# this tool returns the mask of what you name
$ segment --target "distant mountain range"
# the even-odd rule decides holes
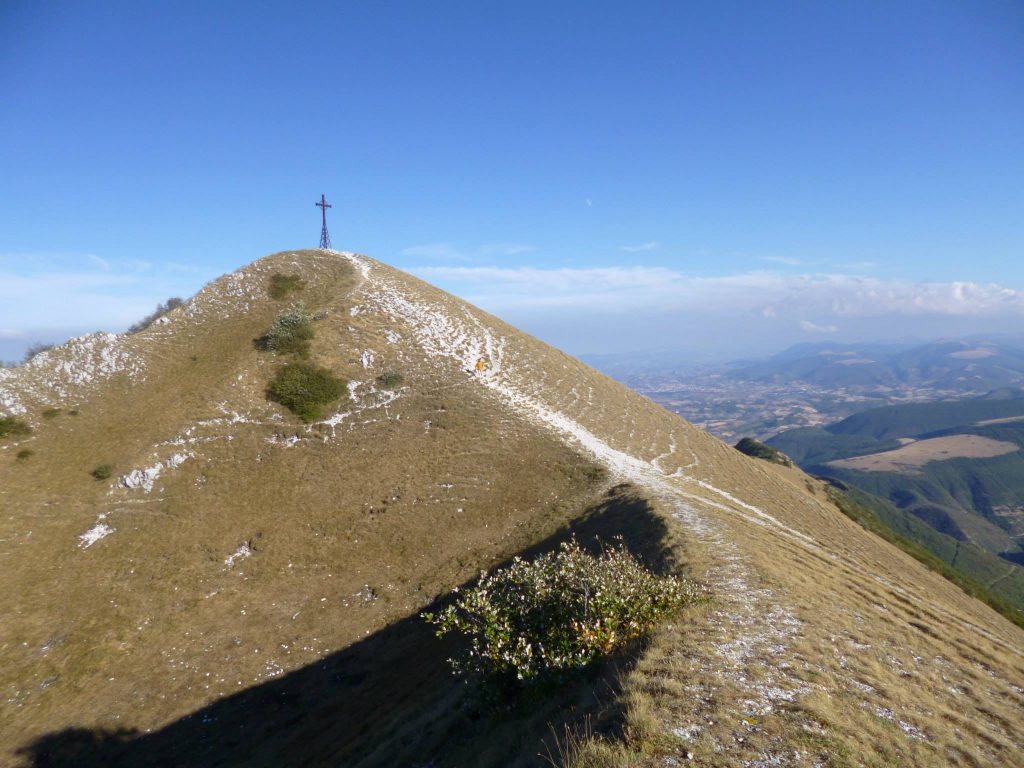
[[[873,388],[882,393],[893,388],[920,387],[966,393],[980,393],[1024,383],[1024,341],[956,340],[938,340],[922,345],[841,344],[830,342],[796,345],[768,359],[732,367],[729,376],[738,379],[777,384],[800,382],[834,388]]]

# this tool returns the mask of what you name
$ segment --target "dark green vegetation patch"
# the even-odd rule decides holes
[[[4,416],[0,418],[0,438],[5,438],[11,436],[16,436],[31,434],[31,428],[27,423],[20,419],[10,416]]]
[[[113,465],[105,463],[99,465],[93,469],[90,473],[95,480],[100,481],[108,479],[113,475],[114,469]]]
[[[294,362],[286,365],[280,369],[268,389],[270,399],[280,403],[299,416],[307,423],[322,417],[325,406],[337,400],[346,389],[346,382],[335,376],[327,369],[308,362]]]
[[[392,388],[401,383],[403,377],[398,371],[390,370],[377,377],[377,382],[382,386],[386,388]]]
[[[791,467],[793,465],[787,456],[777,449],[750,437],[745,437],[740,439],[734,447],[742,453],[749,456],[785,466]]]
[[[285,298],[292,293],[296,292],[304,288],[305,284],[298,275],[287,275],[280,273],[274,273],[270,278],[268,286],[268,292],[271,298],[278,300]]]

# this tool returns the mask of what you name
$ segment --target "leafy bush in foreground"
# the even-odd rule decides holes
[[[31,428],[27,423],[22,420],[12,416],[0,416],[0,438],[11,436],[25,435],[31,433]]]
[[[332,374],[329,370],[308,362],[294,362],[286,365],[280,369],[268,389],[268,394],[271,399],[282,404],[308,423],[322,417],[325,406],[338,399],[346,388],[345,382]]]
[[[423,613],[424,619],[438,627],[438,637],[455,630],[469,636],[470,648],[466,658],[450,660],[456,673],[477,675],[495,685],[552,681],[564,673],[582,667],[650,632],[661,618],[704,597],[703,587],[673,576],[658,576],[645,569],[621,544],[594,557],[573,541],[561,544],[560,550],[527,562],[517,557],[507,568],[491,573],[483,572],[475,586],[458,595],[456,601],[437,614]]]
[[[309,355],[309,342],[314,336],[311,317],[301,302],[294,307],[282,313],[278,316],[266,338],[266,348],[281,353],[293,353],[304,359]]]
[[[268,287],[268,292],[272,299],[281,300],[291,293],[302,289],[305,285],[298,275],[287,275],[280,273],[274,273],[270,279]]]

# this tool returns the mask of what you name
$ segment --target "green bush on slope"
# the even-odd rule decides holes
[[[621,546],[604,551],[600,557],[591,556],[574,541],[562,544],[558,552],[546,554],[529,563],[517,557],[509,567],[490,573],[484,572],[474,587],[458,594],[456,600],[438,613],[423,613],[424,619],[438,627],[438,636],[454,631],[469,636],[471,646],[466,657],[451,660],[456,674],[479,676],[492,691],[500,691],[522,683],[552,682],[568,671],[584,667],[650,632],[661,618],[704,596],[701,587],[673,576],[659,576],[647,570]]]
[[[746,455],[789,467],[793,466],[792,461],[779,450],[750,437],[743,437],[734,446],[737,450]]]
[[[268,394],[271,399],[280,403],[299,416],[308,423],[322,417],[325,406],[338,399],[346,388],[346,383],[332,374],[329,370],[308,362],[294,362],[286,365],[280,369],[268,389]]]
[[[273,325],[266,338],[266,348],[276,352],[294,354],[303,359],[308,358],[310,342],[314,336],[311,317],[303,304],[299,303],[279,315]]]

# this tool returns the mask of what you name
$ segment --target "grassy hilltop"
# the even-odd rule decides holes
[[[0,374],[0,414],[25,426],[0,437],[0,634],[0,763],[26,766],[141,765],[664,765],[667,758],[703,765],[1008,765],[1024,746],[1024,632],[841,513],[821,485],[795,468],[765,464],[741,454],[590,368],[433,287],[365,257],[329,251],[295,251],[269,256],[212,283],[195,297],[130,336],[98,335],[74,340]],[[446,662],[460,643],[437,637],[419,614],[472,582],[482,569],[555,549],[571,535],[586,546],[618,537],[649,569],[699,579],[710,591],[711,603],[684,611],[607,663],[536,699],[496,710],[482,706],[473,686],[453,678]],[[293,398],[297,390],[319,397],[312,411]]]

